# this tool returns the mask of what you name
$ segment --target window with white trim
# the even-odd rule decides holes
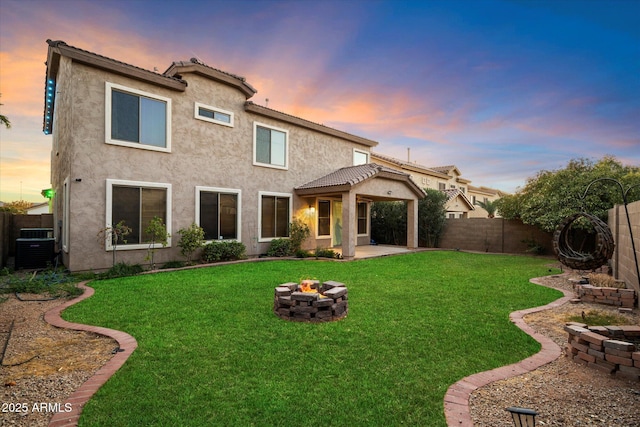
[[[260,222],[259,229],[259,239],[262,241],[268,241],[277,238],[289,237],[289,224],[291,221],[291,205],[292,199],[291,194],[283,193],[279,193],[259,192],[259,216]]]
[[[241,240],[240,234],[241,216],[241,190],[237,189],[229,189],[210,187],[202,187],[198,186],[196,189],[196,223],[205,231],[205,240]]]
[[[353,165],[355,166],[369,163],[369,153],[365,151],[354,149],[353,152]]]
[[[232,127],[234,126],[234,113],[232,112],[215,107],[202,104],[196,102],[194,114],[196,119],[197,119],[225,126]]]
[[[288,130],[271,127],[260,123],[254,122],[254,165],[264,166],[282,169],[288,169]]]
[[[367,213],[368,209],[368,204],[365,202],[357,202],[357,235],[366,235],[368,232],[368,217]]]
[[[331,201],[327,200],[318,200],[318,221],[317,236],[331,236]]]
[[[160,151],[169,152],[171,148],[171,99],[108,82],[106,82],[105,111],[105,137],[107,143],[116,145]]]
[[[122,221],[125,226],[131,228],[131,233],[125,237],[126,242],[117,242],[118,249],[145,249],[149,247],[150,238],[145,231],[154,217],[160,217],[163,221],[169,234],[171,234],[171,184],[107,179],[106,227],[111,228]],[[111,241],[107,238],[106,243],[107,250],[112,250],[113,246]],[[161,247],[161,243],[156,243],[154,247]],[[172,245],[169,237],[168,246]]]

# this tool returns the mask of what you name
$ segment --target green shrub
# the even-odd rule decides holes
[[[318,258],[323,258],[342,259],[341,254],[331,249],[321,248],[316,248],[315,253],[315,257]]]
[[[310,230],[307,224],[295,218],[290,224],[289,241],[290,239],[291,254],[297,253],[301,248],[302,244],[310,235]]]
[[[183,261],[173,260],[175,261],[169,261],[165,263],[161,266],[161,269],[166,269],[181,268],[185,266],[185,262]]]
[[[212,262],[236,260],[246,258],[246,247],[242,242],[232,241],[214,241],[205,245],[202,255],[202,260],[205,262]]]
[[[187,258],[187,263],[191,265],[193,253],[204,245],[204,230],[195,223],[192,223],[190,227],[181,229],[177,232],[182,236],[178,245],[181,249],[181,254]]]
[[[103,275],[104,278],[114,278],[119,277],[132,276],[140,273],[143,271],[143,267],[138,264],[129,264],[122,262],[116,264],[105,273]]]
[[[274,257],[284,257],[292,255],[291,243],[289,239],[275,239],[271,241],[269,248],[267,252],[267,256]]]
[[[295,257],[300,258],[307,258],[312,256],[313,254],[306,250],[302,249],[298,249],[295,253]]]

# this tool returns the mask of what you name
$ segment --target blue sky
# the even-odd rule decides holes
[[[513,192],[539,171],[563,168],[570,159],[584,157],[596,160],[610,154],[626,165],[640,166],[640,0],[545,0],[355,1],[186,1],[108,0],[99,2],[58,0],[32,1],[0,0],[0,112],[12,120],[12,129],[0,129],[0,200],[41,200],[40,190],[48,187],[51,137],[41,134],[47,39],[65,40],[68,44],[147,69],[164,71],[172,62],[197,57],[210,66],[244,76],[259,91],[251,100],[269,107],[381,142],[375,151],[405,160],[410,147],[412,161],[428,166],[456,165],[472,184]]]

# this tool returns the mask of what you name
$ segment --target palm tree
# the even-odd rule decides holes
[[[483,202],[477,200],[474,204],[479,206],[487,212],[488,216],[488,218],[494,218],[497,210],[497,203],[496,205],[497,200],[493,201],[489,200],[487,200]]]
[[[4,115],[0,115],[0,123],[5,125],[7,129],[11,128],[11,124],[9,119],[5,116]],[[4,104],[0,104],[1,107]]]

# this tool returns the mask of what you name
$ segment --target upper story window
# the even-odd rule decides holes
[[[264,166],[282,169],[288,169],[288,131],[283,129],[276,128],[266,125],[258,123],[254,123],[254,165]]]
[[[446,188],[446,184],[441,182],[438,183],[438,188],[440,191],[444,191]]]
[[[206,105],[195,102],[195,118],[198,119],[209,122],[225,126],[234,127],[234,113],[219,108]]]
[[[106,86],[105,109],[105,137],[107,143],[112,144],[158,151],[171,152],[171,99],[138,90],[107,82]]]
[[[369,163],[369,153],[365,151],[354,149],[353,152],[353,165],[355,166]]]

